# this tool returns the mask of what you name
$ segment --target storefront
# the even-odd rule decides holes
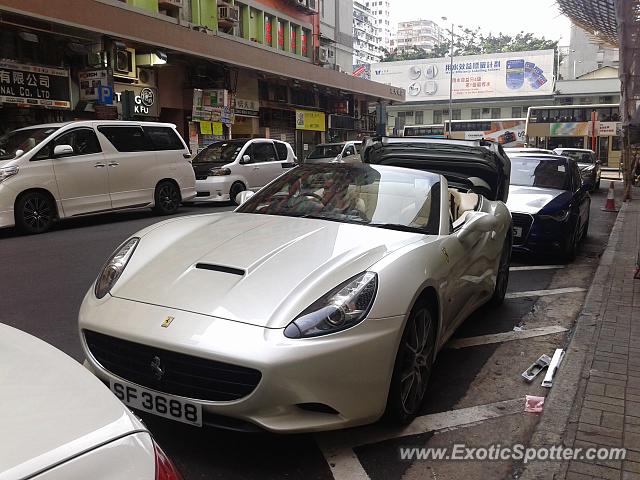
[[[36,124],[67,121],[72,118],[71,106],[72,108],[70,73],[68,68],[60,68],[42,65],[21,63],[3,59],[0,63],[0,134],[19,128]]]
[[[189,146],[193,154],[198,152],[207,146],[214,142],[231,138],[232,125],[234,124],[235,116],[232,106],[232,97],[229,91],[224,89],[194,89],[193,94],[193,105],[191,119],[189,123]]]
[[[305,110],[295,110],[296,140],[296,154],[299,159],[303,161],[313,150],[316,145],[323,142],[326,130],[326,116],[324,112]]]

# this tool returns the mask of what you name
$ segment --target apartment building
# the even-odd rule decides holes
[[[425,20],[421,19],[412,21],[399,22],[397,26],[397,30],[393,38],[393,42],[392,49],[402,52],[408,49],[417,48],[423,49],[428,52],[432,50],[434,46],[443,41],[444,32],[438,24],[430,20]]]
[[[353,48],[354,52],[353,57],[353,64],[354,66],[379,62],[383,53],[380,48],[381,38],[381,30],[375,24],[375,18],[371,10],[362,3],[358,1],[353,1],[353,40],[354,38]]]
[[[374,25],[380,29],[380,42],[379,46],[386,50],[390,50],[391,46],[392,31],[391,16],[391,11],[394,0],[369,0],[364,2],[364,6],[370,9],[374,17]]]

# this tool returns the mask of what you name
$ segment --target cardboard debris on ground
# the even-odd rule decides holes
[[[525,400],[525,407],[524,411],[530,413],[542,413],[544,404],[545,397],[526,395]]]

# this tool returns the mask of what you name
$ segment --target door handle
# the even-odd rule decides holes
[[[99,162],[94,165],[94,168],[102,168],[106,167],[106,164],[102,163]]]
[[[117,162],[112,162],[108,164],[110,165],[108,166],[113,167],[117,166],[120,164]]]

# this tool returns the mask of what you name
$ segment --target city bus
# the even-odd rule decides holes
[[[530,107],[528,111],[525,135],[528,146],[548,149],[561,148],[577,148],[594,150],[598,159],[603,165],[617,168],[621,160],[622,137],[621,116],[618,104],[592,104],[588,105],[559,105]]]
[[[511,118],[509,119],[486,119],[464,120],[453,120],[451,123],[451,134],[450,138],[471,140],[484,139],[498,142],[505,147],[517,147],[524,146],[525,130],[526,118]],[[444,124],[405,126],[403,130],[403,137],[449,138],[449,122],[445,120]]]

